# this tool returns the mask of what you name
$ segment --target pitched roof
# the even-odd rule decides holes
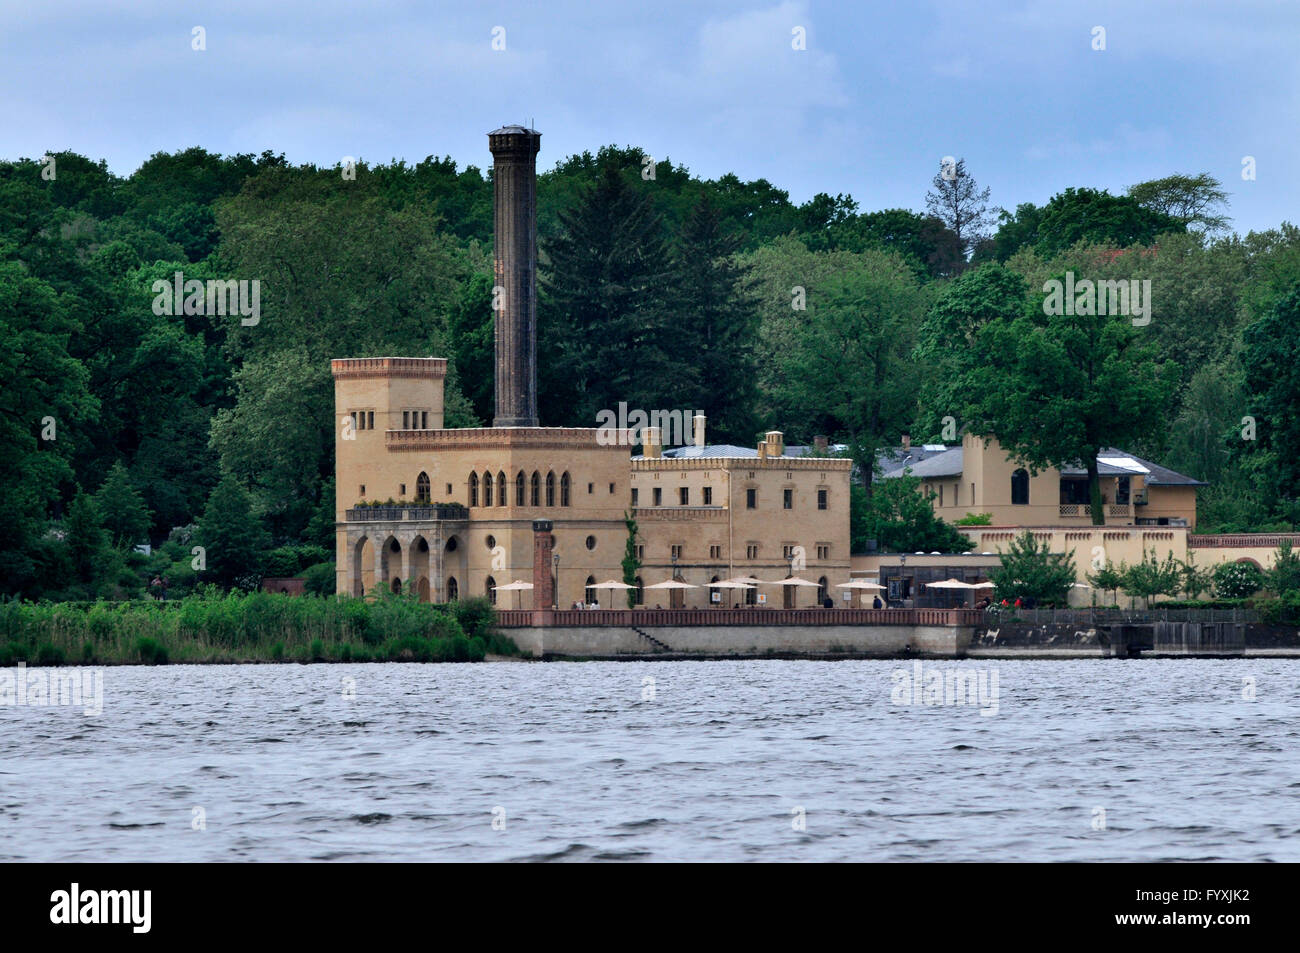
[[[883,478],[901,477],[910,467],[911,475],[924,478],[959,476],[963,473],[963,454],[961,446],[946,447],[940,451],[930,444],[922,447],[892,448],[878,454]],[[1105,448],[1098,455],[1098,473],[1103,476],[1143,475],[1148,486],[1203,486],[1208,484],[1117,448]],[[1082,465],[1061,468],[1061,475],[1069,477],[1078,477],[1086,474],[1086,470]]]

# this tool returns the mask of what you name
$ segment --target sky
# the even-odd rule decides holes
[[[462,165],[490,166],[486,132],[507,123],[530,123],[543,134],[539,168],[608,144],[638,146],[704,177],[765,178],[800,203],[820,192],[852,194],[863,211],[900,207],[923,210],[925,192],[944,155],[960,158],[997,208],[1043,202],[1070,185],[1122,191],[1132,183],[1176,173],[1209,173],[1224,182],[1235,231],[1260,230],[1300,218],[1300,177],[1288,172],[1300,144],[1300,1],[1282,0],[1080,2],[1076,0],[681,2],[341,2],[334,0],[100,0],[0,0],[0,160],[68,149],[106,162],[114,173],[129,174],[153,153],[199,146],[218,153],[282,151],[290,162],[332,166],[348,155],[371,162],[449,155]],[[1245,157],[1253,157],[1255,179],[1242,179]],[[193,49],[198,26],[206,49]]]

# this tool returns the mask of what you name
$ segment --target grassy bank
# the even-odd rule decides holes
[[[369,600],[258,593],[200,594],[167,602],[152,601],[53,603],[0,602],[0,665],[118,664],[355,661],[482,661],[486,654],[517,655],[515,644],[493,630],[494,611],[485,599],[473,599],[445,605],[420,604],[408,598],[389,596]]]

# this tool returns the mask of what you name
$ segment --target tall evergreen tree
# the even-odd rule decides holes
[[[739,236],[725,232],[720,214],[704,192],[684,223],[677,254],[675,330],[683,347],[683,360],[689,371],[677,377],[690,383],[677,389],[675,404],[705,411],[709,418],[709,430],[718,442],[750,443],[758,424],[755,415],[757,369],[752,344],[760,320],[750,265],[739,263],[734,256],[740,244]]]
[[[203,578],[227,587],[254,585],[261,570],[262,555],[268,543],[268,535],[252,510],[252,498],[231,474],[227,474],[220,480],[210,496],[206,509],[200,521],[198,538],[203,546],[206,565]]]
[[[147,538],[152,517],[142,494],[132,483],[125,467],[119,460],[113,465],[103,485],[96,495],[95,502],[100,512],[109,543],[119,549],[128,549]]]
[[[630,184],[615,166],[606,166],[575,207],[561,212],[562,233],[544,248],[551,265],[543,275],[539,322],[539,404],[544,423],[595,426],[599,410],[616,408],[620,400],[645,411],[675,408],[678,393],[696,384],[691,370],[683,366],[680,328],[673,324],[672,257],[664,237],[662,225],[646,194]]]

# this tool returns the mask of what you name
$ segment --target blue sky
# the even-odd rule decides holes
[[[1068,0],[908,3],[749,2],[570,3],[563,0],[457,3],[236,0],[232,2],[0,0],[0,157],[36,156],[65,147],[107,162],[126,175],[152,153],[199,145],[219,153],[283,151],[291,161],[333,165],[347,154],[373,161],[443,155],[484,167],[489,164],[485,133],[503,123],[532,120],[543,135],[542,167],[602,144],[636,145],[709,178],[731,171],[745,178],[765,177],[800,202],[819,192],[850,192],[865,210],[902,206],[918,210],[942,155],[958,156],[1000,207],[1045,200],[1068,185],[1122,190],[1131,183],[1176,172],[1209,172],[1225,182],[1237,231],[1266,228],[1300,217],[1300,177],[1292,173],[1300,132],[1300,3],[1287,0],[1076,2]],[[1256,159],[1257,180],[1241,180],[1243,156]],[[206,51],[191,50],[192,27],[206,30]],[[795,27],[805,29],[807,50],[791,49]],[[1105,27],[1106,50],[1092,49],[1095,26]],[[496,26],[505,27],[505,51],[491,49]]]

